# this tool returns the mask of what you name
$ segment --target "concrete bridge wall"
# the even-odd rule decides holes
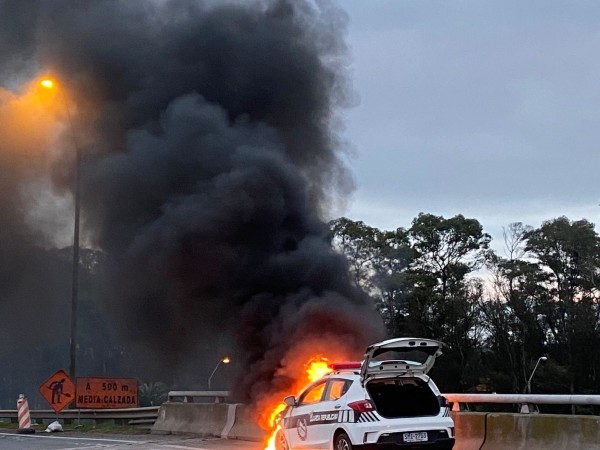
[[[594,416],[494,413],[452,412],[455,423],[456,442],[455,450],[590,450],[600,448],[600,417]],[[221,403],[213,404],[167,402],[160,407],[157,420],[152,430],[156,433],[191,434],[255,441],[260,442],[264,440],[264,432],[254,423],[246,405]]]
[[[461,412],[452,414],[455,421],[456,442],[455,450],[591,450],[600,448],[600,417],[594,416],[553,415],[539,414],[481,413],[472,413]]]

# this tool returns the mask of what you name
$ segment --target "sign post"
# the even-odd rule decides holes
[[[50,405],[57,414],[75,400],[75,385],[64,370],[59,370],[39,386],[39,392]]]

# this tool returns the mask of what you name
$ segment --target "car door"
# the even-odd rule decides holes
[[[296,403],[296,406],[292,407],[285,422],[285,433],[288,444],[291,448],[312,449],[318,448],[318,441],[320,440],[317,435],[316,424],[311,423],[311,418],[320,405],[326,386],[326,380],[323,380],[311,385],[300,394]]]
[[[334,429],[337,427],[339,422],[345,421],[349,421],[349,413],[344,396],[353,381],[340,378],[333,378],[328,380],[321,402],[314,408],[309,421],[314,444],[316,448],[322,449],[326,449],[330,447]]]

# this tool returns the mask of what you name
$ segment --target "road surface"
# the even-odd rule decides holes
[[[55,433],[50,434],[42,433],[31,435],[23,435],[12,432],[0,432],[0,449],[5,450],[73,450],[77,449],[90,450],[231,450],[262,450],[262,443],[234,440],[166,435],[93,435],[73,432]]]

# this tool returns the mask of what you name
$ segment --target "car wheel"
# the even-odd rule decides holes
[[[346,434],[342,432],[335,438],[334,449],[335,450],[352,450],[352,444],[349,438]]]
[[[278,450],[289,450],[289,447],[286,440],[283,430],[279,430],[277,433],[275,440],[275,449]]]

